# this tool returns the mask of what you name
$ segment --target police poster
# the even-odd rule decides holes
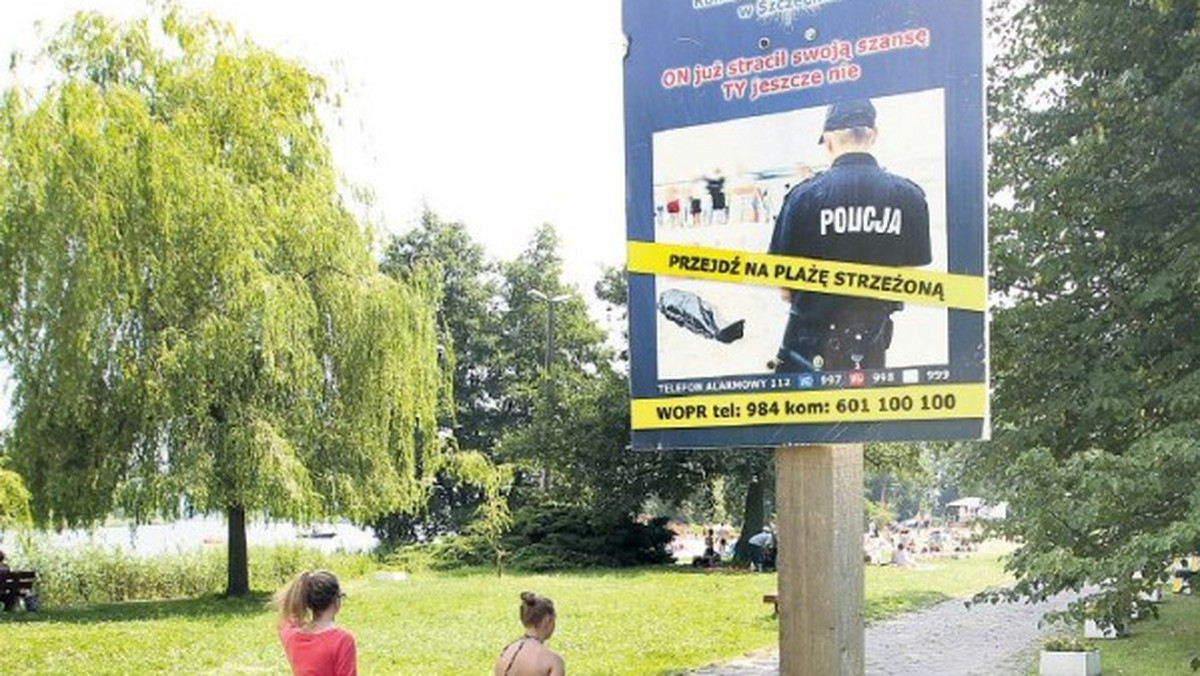
[[[632,439],[634,449],[738,447],[983,438],[988,431],[982,8],[979,0],[624,0],[623,23],[628,43],[624,69]]]

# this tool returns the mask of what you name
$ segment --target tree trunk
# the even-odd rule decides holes
[[[746,563],[750,561],[749,538],[761,531],[764,524],[765,514],[764,502],[765,498],[765,487],[762,481],[756,478],[748,486],[743,514],[742,529],[735,547],[734,561],[741,563]]]
[[[248,568],[248,556],[246,534],[246,521],[245,508],[239,505],[229,507],[227,518],[228,527],[227,580],[226,597],[233,597],[245,596],[249,591]]]

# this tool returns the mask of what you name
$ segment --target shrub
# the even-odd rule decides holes
[[[1052,652],[1089,652],[1096,649],[1094,644],[1090,641],[1069,635],[1060,635],[1050,637],[1044,640],[1043,645],[1044,650]]]
[[[403,547],[387,554],[383,561],[386,566],[411,571],[442,570],[473,566],[492,565],[494,553],[483,536],[473,535],[446,536],[434,542]]]
[[[523,505],[514,512],[512,528],[502,539],[506,567],[533,572],[594,567],[625,567],[671,563],[674,559],[668,548],[674,534],[666,527],[667,517],[659,518],[643,525],[624,515],[598,514],[576,506],[542,502]],[[477,535],[460,535],[447,537],[432,543],[407,546],[387,555],[384,561],[387,566],[413,571],[449,569],[470,566],[489,566],[494,564],[494,554],[485,537]]]
[[[423,544],[435,541],[442,537],[466,530],[483,500],[483,492],[478,487],[463,483],[443,472],[439,472],[430,488],[429,497],[421,512],[415,515],[396,513],[377,518],[370,524],[380,543],[381,550],[391,553],[414,544]]]
[[[646,524],[641,524],[624,515],[597,514],[578,507],[548,503],[527,505],[517,510],[513,517],[513,527],[503,540],[503,548],[509,552],[508,563],[513,567],[536,571],[564,568],[597,567],[624,567],[673,562],[668,546],[673,535],[665,526],[667,518],[657,518]]]
[[[224,560],[216,552],[200,551],[140,558],[116,549],[91,544],[68,549],[41,547],[28,548],[15,557],[14,568],[31,569],[38,573],[37,590],[45,607],[79,605],[110,602],[191,597],[218,592],[223,588]]]
[[[285,584],[301,571],[326,568],[342,579],[352,579],[366,575],[379,568],[378,564],[369,554],[340,552],[331,554],[297,544],[283,544],[270,547],[252,547],[249,556],[251,589],[273,590]],[[222,554],[222,589],[224,585],[224,558]]]
[[[224,592],[226,580],[226,550],[220,548],[137,557],[118,549],[85,544],[71,549],[29,546],[13,553],[13,568],[34,570],[38,573],[37,590],[44,607],[60,607],[135,600],[157,600],[194,597]],[[360,577],[377,567],[368,554],[327,554],[297,545],[280,545],[272,547],[254,547],[249,551],[251,588],[265,591],[275,590],[303,569],[326,568],[345,578]]]

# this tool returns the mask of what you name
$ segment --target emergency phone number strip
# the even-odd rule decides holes
[[[987,305],[985,277],[928,271],[915,268],[903,268],[737,251],[693,246],[631,241],[628,245],[628,270],[632,272],[771,286],[928,305],[942,306],[982,312]]]
[[[775,392],[638,399],[632,400],[631,424],[633,430],[722,427],[761,425],[819,423],[863,423],[908,420],[983,419],[987,403],[987,390],[985,384],[948,384],[942,385],[894,387],[856,391],[838,390],[795,392]]]

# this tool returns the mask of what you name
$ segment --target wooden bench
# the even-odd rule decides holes
[[[779,611],[778,600],[778,592],[768,593],[763,595],[763,602],[772,604],[774,611],[774,615],[778,615]]]
[[[15,609],[19,600],[32,596],[33,587],[37,577],[35,571],[1,571],[0,576],[0,602],[3,606],[4,611],[11,611]]]

